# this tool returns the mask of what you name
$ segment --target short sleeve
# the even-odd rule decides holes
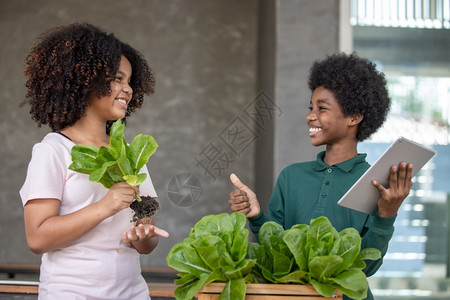
[[[19,193],[21,197],[24,206],[29,200],[36,199],[50,198],[62,200],[66,168],[62,158],[51,145],[44,143],[38,143],[33,147],[32,156],[27,169],[26,179]]]

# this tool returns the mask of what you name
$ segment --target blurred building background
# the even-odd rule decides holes
[[[351,0],[350,15],[353,49],[362,55],[375,61],[380,69],[386,74],[393,103],[389,117],[382,129],[368,141],[360,145],[359,151],[367,153],[372,162],[400,135],[433,148],[437,154],[415,177],[412,191],[401,208],[395,224],[396,229],[383,265],[371,281],[379,283],[374,293],[381,299],[448,299],[449,255],[449,194],[450,150],[449,146],[450,94],[450,1],[442,0],[427,0],[423,1],[409,0],[387,1]]]

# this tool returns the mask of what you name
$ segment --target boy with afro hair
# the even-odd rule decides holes
[[[376,70],[375,64],[354,54],[338,53],[327,57],[323,60],[314,62],[310,70],[309,87],[312,92],[310,103],[310,113],[306,116],[311,144],[315,146],[326,145],[326,150],[318,153],[316,161],[296,163],[285,168],[279,175],[268,206],[269,217],[263,213],[255,194],[250,188],[243,184],[235,174],[231,174],[230,179],[237,189],[231,192],[229,203],[232,210],[242,212],[247,216],[252,232],[256,235],[263,224],[271,219],[288,229],[297,224],[309,224],[311,219],[321,216],[326,216],[338,231],[351,227],[358,230],[362,238],[361,248],[378,248],[382,257],[386,254],[387,248],[394,231],[394,222],[399,208],[409,193],[412,186],[412,164],[402,163],[398,166],[391,166],[388,189],[376,181],[372,182],[379,191],[381,196],[376,214],[372,216],[340,206],[336,203],[370,166],[366,160],[366,154],[357,153],[357,143],[368,138],[379,129],[385,120],[390,107],[390,103],[384,75]],[[382,258],[376,261],[366,261],[367,265],[364,271],[367,276],[373,275],[382,264]],[[367,299],[374,299],[369,289]],[[349,299],[345,294],[343,299]]]

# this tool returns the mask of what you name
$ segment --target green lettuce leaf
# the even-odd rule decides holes
[[[174,291],[174,295],[177,300],[189,300],[194,299],[195,294],[204,286],[209,283],[220,280],[221,277],[219,273],[214,272],[212,273],[206,273],[199,276],[201,277],[195,277],[195,280],[191,275],[183,284],[178,286]]]
[[[167,258],[167,262],[169,266],[181,272],[188,273],[192,274],[198,278],[203,274],[211,274],[212,270],[206,265],[193,246],[180,243],[173,246],[169,252]]]
[[[285,231],[282,226],[273,221],[265,222],[259,232],[259,243],[249,243],[245,216],[240,213],[207,215],[196,223],[185,240],[172,248],[166,259],[169,266],[181,272],[175,284],[179,285],[175,294],[177,299],[191,299],[206,284],[213,281],[227,282],[220,296],[220,299],[240,300],[245,298],[246,283],[260,281],[276,283],[292,283],[312,285],[321,296],[332,297],[337,289],[351,298],[362,299],[367,296],[368,284],[366,276],[362,271],[365,266],[365,260],[375,260],[381,257],[380,250],[370,248],[361,250],[361,238],[355,229],[349,227],[338,233],[326,217],[313,218],[309,225],[295,225]]]
[[[148,135],[138,134],[132,141],[128,147],[127,153],[129,153],[128,157],[130,161],[132,169],[134,172],[138,171],[146,164],[149,159],[151,155],[153,155],[156,150],[158,146],[156,142],[153,137]]]
[[[342,257],[335,255],[331,255],[329,256],[318,256],[311,260],[309,267],[310,276],[320,282],[322,282],[331,277],[344,261]]]
[[[131,185],[138,186],[144,182],[147,174],[139,172],[156,150],[158,146],[156,142],[152,136],[142,134],[138,134],[132,141],[129,146],[124,137],[125,126],[120,119],[113,123],[110,133],[110,142],[109,147],[103,147],[98,148],[91,145],[75,145],[71,151],[72,162],[68,169],[85,174],[89,174],[89,179],[95,182],[99,182],[107,188],[110,188],[114,183],[121,182],[126,182]],[[137,194],[138,200],[140,199]]]
[[[368,284],[366,276],[361,270],[350,270],[342,273],[336,277],[328,279],[333,282],[334,282],[336,287],[345,294],[351,298],[356,299],[363,299],[367,297]]]
[[[283,239],[286,244],[293,255],[298,266],[300,270],[304,271],[308,271],[308,258],[306,253],[307,233],[308,227],[304,227],[300,229],[297,227],[293,227],[290,229],[286,230]]]
[[[189,236],[184,241],[173,246],[166,257],[167,265],[181,272],[182,278],[176,280],[175,284],[179,285],[175,292],[176,299],[192,299],[196,292],[209,282],[216,281],[227,282],[219,299],[240,300],[245,298],[246,282],[255,282],[256,278],[252,273],[257,260],[247,257],[248,243],[248,231],[245,227],[247,218],[241,213],[224,214],[217,215],[208,215],[199,220],[190,231]]]
[[[99,168],[103,164],[100,162],[98,162],[97,158],[99,149],[94,146],[88,146],[74,145],[71,151],[73,162],[71,166],[72,170],[85,174],[89,174],[93,171]]]
[[[290,283],[311,284],[322,296],[331,297],[337,289],[352,298],[359,299],[367,294],[368,285],[366,276],[362,271],[366,265],[364,260],[378,260],[381,256],[379,249],[370,248],[361,250],[361,238],[357,230],[353,228],[348,228],[338,232],[326,217],[321,217],[311,220],[310,225],[302,224],[295,225],[285,231],[278,223],[270,221],[262,225],[258,234],[260,244],[250,243],[248,249],[248,256],[257,261],[253,273],[260,278],[272,283]],[[292,261],[293,265],[288,264]]]
[[[246,289],[246,283],[244,278],[236,278],[238,279],[234,279],[227,282],[223,290],[218,299],[220,300],[239,299],[245,299]]]

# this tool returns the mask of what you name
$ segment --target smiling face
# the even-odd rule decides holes
[[[318,86],[313,92],[310,104],[310,113],[307,115],[306,120],[309,127],[309,134],[312,145],[316,146],[325,145],[335,145],[344,144],[350,141],[355,142],[356,138],[357,125],[362,118],[358,118],[358,116],[351,116],[345,117],[340,106],[332,92],[322,86]]]
[[[87,109],[87,114],[94,114],[105,121],[112,120],[116,120],[125,117],[125,114],[128,104],[131,100],[133,91],[130,85],[129,85],[132,72],[132,68],[130,63],[126,57],[122,55],[119,68],[111,84],[111,91],[110,95],[105,96],[98,98],[99,97],[94,97]]]

